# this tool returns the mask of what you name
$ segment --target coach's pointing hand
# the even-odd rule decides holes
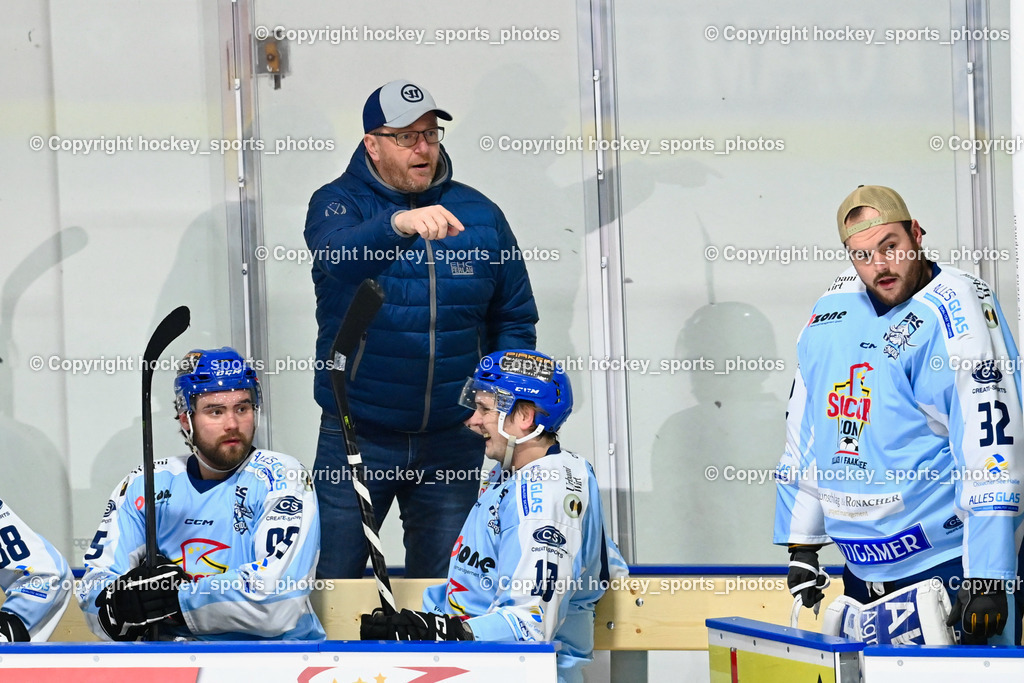
[[[419,235],[425,239],[432,240],[453,236],[463,231],[464,227],[456,217],[441,205],[433,205],[399,212],[393,215],[392,222],[393,227],[400,233],[407,236]]]

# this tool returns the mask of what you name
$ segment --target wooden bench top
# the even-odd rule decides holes
[[[606,594],[598,604],[595,619],[595,650],[706,650],[708,646],[705,619],[734,616],[787,625],[793,600],[785,586],[785,575],[770,576],[631,576]],[[311,600],[330,640],[358,640],[359,615],[380,606],[373,578],[331,580],[328,587],[313,592]],[[98,640],[88,629],[76,603],[73,599],[52,637],[52,641],[85,642]],[[420,610],[422,593],[427,586],[439,583],[437,579],[397,579],[391,579],[397,605]],[[820,631],[821,616],[815,621],[810,610],[802,610],[800,625],[807,630]],[[825,605],[842,593],[842,580],[835,580],[826,592]]]

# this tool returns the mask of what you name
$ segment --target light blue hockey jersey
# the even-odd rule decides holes
[[[865,581],[886,581],[907,577],[962,555],[965,577],[1008,579],[1015,577],[1021,526],[1021,484],[1024,462],[1019,356],[1006,321],[987,284],[963,271],[946,267],[908,301],[879,315],[853,267],[844,272],[818,301],[798,343],[798,368],[788,408],[786,448],[776,471],[777,491],[774,543],[836,543],[854,574]]]
[[[320,530],[317,502],[310,477],[299,462],[288,455],[255,449],[230,477],[218,482],[198,479],[194,456],[184,455],[155,462],[155,499],[158,552],[181,566],[192,581],[178,592],[186,628],[161,627],[163,636],[215,640],[274,639],[291,640],[320,640],[326,636],[309,602],[319,550]],[[144,481],[139,467],[115,488],[85,559],[85,574],[76,594],[91,631],[108,640],[99,623],[95,598],[114,579],[144,561],[145,549]]]
[[[595,605],[612,581],[627,576],[628,569],[612,539],[605,532],[599,488],[592,467],[585,459],[554,446],[546,455],[509,476],[498,466],[491,471],[489,482],[469,514],[452,552],[447,583],[425,589],[423,610],[466,617],[477,641],[557,641],[561,645],[556,655],[559,677],[561,681],[582,681],[581,667],[592,660]]]
[[[6,595],[2,610],[18,616],[24,624],[33,642],[45,641],[49,638],[65,610],[71,596],[72,577],[68,564],[58,551],[44,538],[35,533],[6,503],[0,500],[0,583]]]

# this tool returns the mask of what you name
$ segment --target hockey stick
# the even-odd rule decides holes
[[[180,306],[167,315],[159,324],[148,342],[143,358],[142,377],[143,464],[144,470],[144,506],[146,541],[146,567],[156,567],[157,548],[155,511],[155,485],[154,454],[152,428],[151,393],[153,376],[157,360],[169,345],[187,329],[190,323],[190,312],[187,306]],[[150,632],[151,641],[158,639],[158,625],[152,624]]]
[[[347,360],[353,353],[384,301],[383,291],[378,283],[371,279],[365,279],[360,285],[343,319],[331,349],[331,359],[333,363],[330,373],[332,387],[342,428],[353,486],[356,492],[364,530],[382,608],[385,614],[395,614],[397,610],[389,579],[371,499],[364,480],[362,462],[347,401],[345,373]]]

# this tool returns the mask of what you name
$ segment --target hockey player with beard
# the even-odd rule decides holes
[[[155,462],[155,502],[158,557],[152,569],[145,564],[144,480],[141,467],[133,471],[115,488],[85,560],[86,572],[77,596],[90,629],[103,639],[136,640],[147,637],[150,624],[158,624],[160,637],[211,640],[277,639],[286,640],[321,640],[325,634],[308,600],[319,550],[320,533],[317,504],[311,480],[299,462],[290,456],[252,447],[261,404],[261,392],[256,372],[230,347],[213,350],[195,350],[186,355],[174,384],[179,426],[192,453]]]
[[[1024,459],[1019,353],[990,286],[966,272],[928,261],[920,243],[924,232],[894,189],[878,186],[860,186],[843,201],[837,216],[839,233],[854,262],[819,299],[798,341],[798,367],[788,407],[786,448],[778,467],[774,543],[787,545],[791,556],[788,584],[809,608],[822,598],[823,577],[816,554],[823,544],[835,542],[845,558],[844,593],[861,604],[872,603],[922,582],[942,581],[952,605],[946,625],[959,627],[963,644],[1019,644],[1021,613],[1015,599],[1021,595],[1017,566],[1021,535],[1021,500]]]

